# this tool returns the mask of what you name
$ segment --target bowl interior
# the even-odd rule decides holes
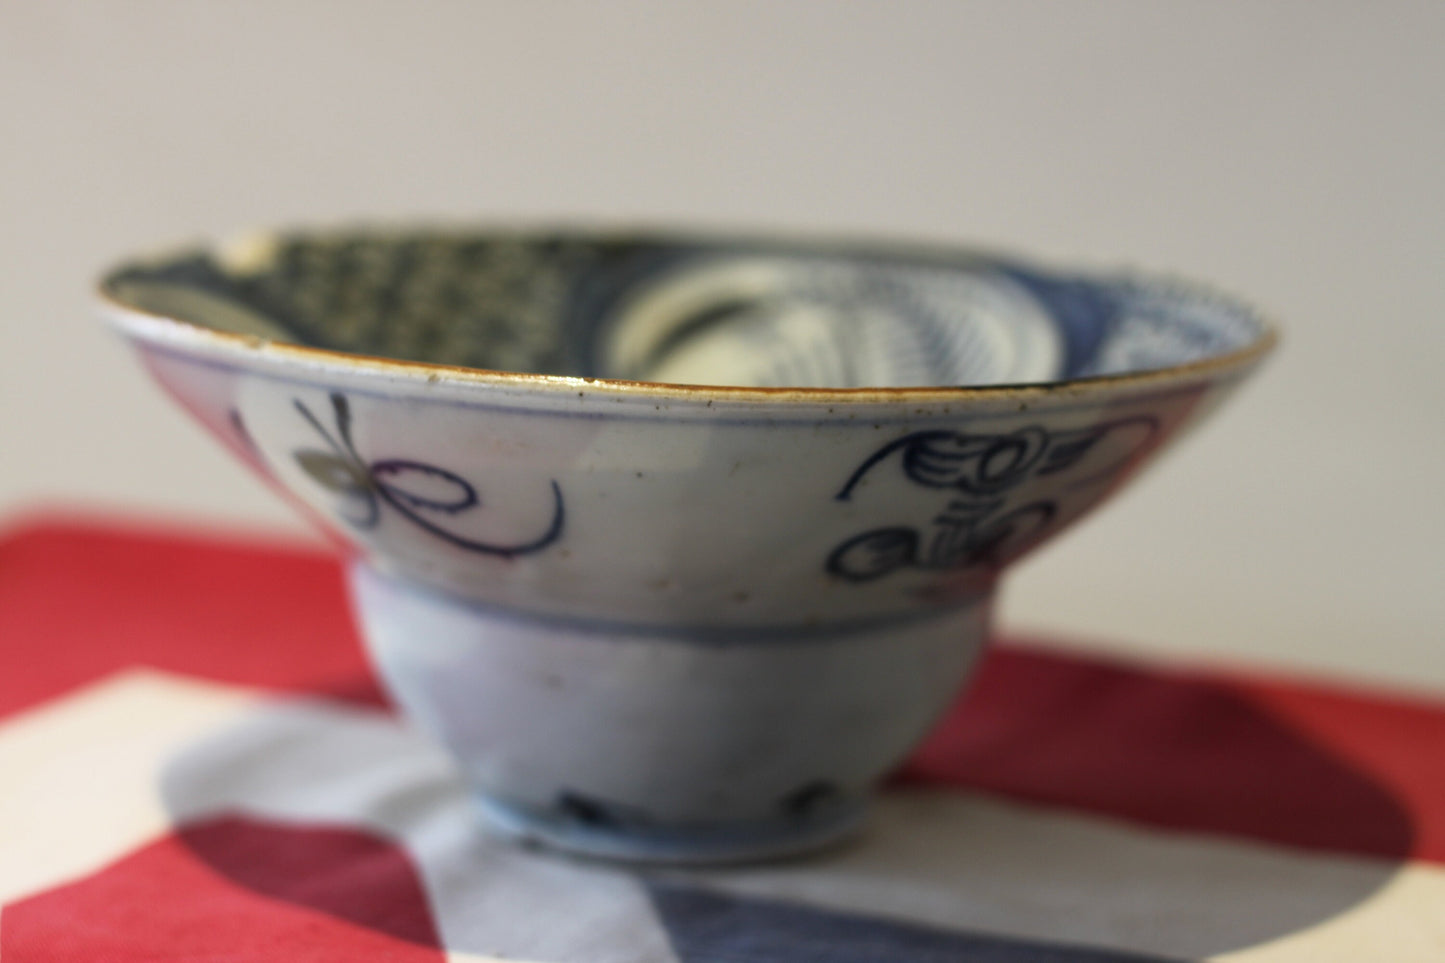
[[[1231,354],[1265,337],[1265,326],[1249,308],[1196,287],[1133,277],[1069,276],[986,255],[899,247],[559,231],[281,233],[120,269],[105,281],[108,294],[131,307],[218,330],[348,353],[493,370],[706,385],[845,388],[1028,384],[1157,370]]]

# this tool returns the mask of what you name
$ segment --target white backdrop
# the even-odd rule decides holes
[[[396,218],[612,219],[895,235],[1001,246],[1060,260],[1155,267],[1202,277],[1254,300],[1283,322],[1287,340],[1277,360],[1219,417],[1120,501],[1015,572],[1003,611],[1005,625],[1189,660],[1265,662],[1445,691],[1445,372],[1445,5],[1437,2],[849,2],[788,0],[659,2],[90,2],[0,0],[0,518],[57,505],[100,507],[301,534],[293,515],[166,404],[91,314],[88,285],[100,266],[134,250],[261,225]]]

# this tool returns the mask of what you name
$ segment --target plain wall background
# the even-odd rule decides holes
[[[1032,252],[1046,259],[1161,268],[1213,281],[1263,305],[1287,330],[1282,353],[1221,415],[1112,506],[1014,572],[1002,612],[1006,628],[1041,629],[1081,643],[1213,661],[1246,661],[1445,690],[1445,270],[1445,5],[1437,2],[805,2],[254,2],[0,2],[0,519],[55,505],[109,508],[301,535],[293,515],[167,404],[91,312],[88,284],[106,263],[137,250],[269,224],[398,219],[614,219],[835,231],[959,241]]]

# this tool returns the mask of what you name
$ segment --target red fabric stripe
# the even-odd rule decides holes
[[[393,845],[352,829],[286,827],[230,817],[205,824],[156,842],[84,879],[4,907],[0,920],[0,957],[8,963],[48,961],[97,961],[139,963],[165,959],[209,963],[252,963],[261,959],[298,963],[354,963],[361,960],[400,963],[439,963],[444,959],[425,896],[408,856]]]
[[[1445,752],[1445,712],[1425,713],[1381,700],[1358,700],[1353,706],[1371,725],[1356,727],[1349,751],[1285,718],[1251,688],[1209,675],[1159,672],[1014,646],[993,650],[966,696],[904,770],[902,777],[978,789],[1029,801],[1069,807],[1173,829],[1224,834],[1301,847],[1399,859],[1411,854],[1438,859],[1441,853],[1420,847],[1445,821],[1445,796],[1404,795],[1374,774],[1365,760],[1393,757],[1407,771],[1434,767]],[[1328,716],[1334,700],[1297,689],[1294,696],[1311,711]],[[1404,759],[1392,741],[1402,732],[1414,732],[1413,751]]]
[[[384,704],[353,630],[337,562],[324,552],[136,526],[50,521],[17,526],[0,539],[0,651],[6,671],[0,673],[0,719],[130,666],[143,665],[225,682],[282,690],[324,691],[368,704]]]
[[[1260,705],[1367,774],[1378,785],[1388,790],[1414,817],[1412,857],[1445,863],[1445,708],[1422,701],[1347,693],[1319,686],[1241,679],[1235,683]]]

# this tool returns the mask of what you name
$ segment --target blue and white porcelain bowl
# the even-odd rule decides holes
[[[708,862],[769,856],[821,846],[858,826],[871,788],[924,734],[957,693],[984,643],[1000,572],[1105,499],[1240,383],[1275,343],[1271,330],[1250,308],[1199,287],[1142,277],[1077,275],[975,253],[890,246],[612,232],[499,230],[277,234],[124,266],[102,281],[104,309],[161,384],[231,450],[352,546],[355,607],[379,672],[410,719],[447,745],[491,820],[511,833],[574,851],[619,858]]]

